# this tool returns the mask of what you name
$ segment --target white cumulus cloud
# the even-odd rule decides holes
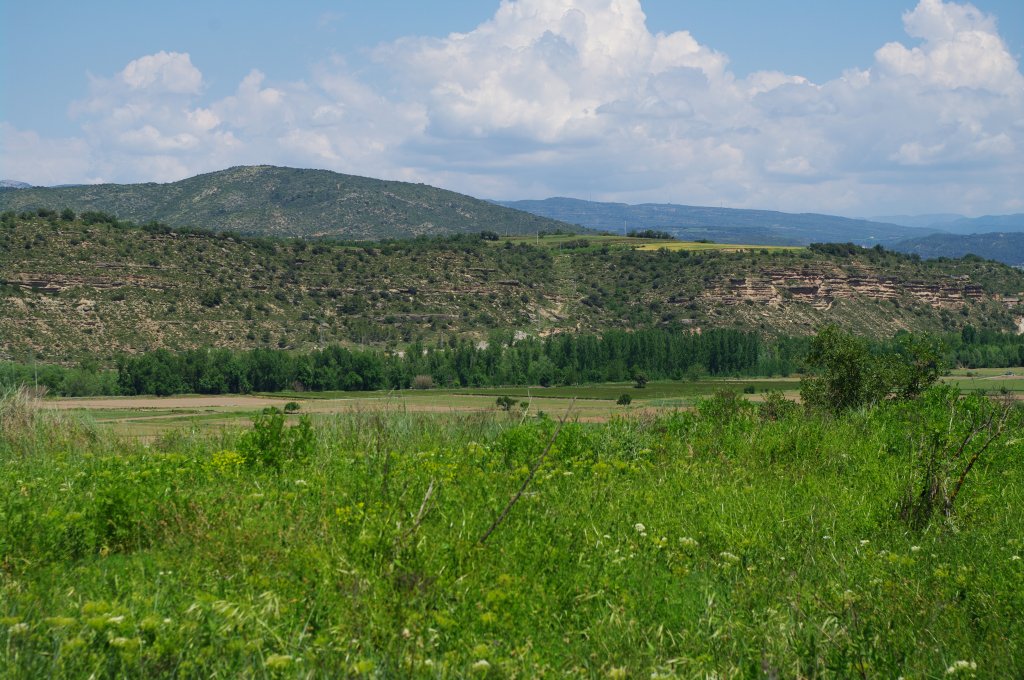
[[[508,198],[568,195],[630,201],[663,201],[847,213],[970,211],[996,212],[1020,209],[1024,167],[1024,76],[998,31],[997,20],[966,3],[922,0],[902,17],[908,40],[879,46],[869,69],[851,69],[832,81],[815,83],[800,75],[767,70],[739,77],[730,68],[727,56],[684,31],[653,33],[648,28],[640,0],[502,0],[493,17],[471,31],[438,38],[408,37],[376,48],[372,81],[335,56],[311,67],[307,79],[273,83],[255,66],[228,97],[208,97],[203,74],[186,53],[162,52],[140,57],[109,77],[92,77],[89,96],[70,107],[83,132],[75,140],[47,140],[27,131],[3,127],[6,175],[35,182],[68,169],[58,182],[100,177],[125,181],[179,178],[240,163],[278,163],[426,182],[482,196]]]
[[[201,90],[203,84],[202,73],[193,66],[189,54],[161,52],[139,58],[129,63],[119,75],[121,80],[131,88],[182,94],[195,94]]]

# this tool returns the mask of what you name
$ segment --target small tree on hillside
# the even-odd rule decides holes
[[[636,372],[633,376],[634,386],[637,389],[644,389],[648,382],[648,378],[645,373],[640,372]]]

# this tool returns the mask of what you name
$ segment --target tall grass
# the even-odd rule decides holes
[[[514,496],[555,430],[552,420],[363,412],[317,420],[314,454],[278,469],[249,464],[236,452],[242,433],[169,437],[148,447],[112,449],[104,438],[76,449],[38,438],[48,456],[4,455],[0,486],[0,675],[10,677],[900,677],[1020,677],[1024,671],[1024,443],[1012,435],[995,442],[977,462],[954,510],[917,527],[900,517],[907,489],[919,482],[921,436],[949,416],[948,404],[909,408],[886,404],[837,418],[805,418],[795,408],[764,411],[725,396],[702,403],[698,412],[594,424],[567,421],[528,487],[484,545],[480,539]]]
[[[71,447],[77,449],[90,446],[97,441],[98,434],[94,424],[80,417],[69,417],[54,409],[45,407],[38,391],[30,387],[21,386],[0,389],[0,456],[18,455],[23,457]]]

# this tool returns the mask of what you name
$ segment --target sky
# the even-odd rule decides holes
[[[165,3],[36,1],[0,3],[0,177],[38,184],[169,181],[241,164],[288,165],[430,184],[484,198],[519,199],[559,196],[628,202],[664,202],[861,216],[923,213],[1000,214],[1024,211],[1024,4],[1018,0],[979,0],[974,4],[940,0],[444,0],[434,2],[318,0],[287,4],[265,0],[181,0]]]

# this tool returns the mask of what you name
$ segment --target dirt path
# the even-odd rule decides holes
[[[234,408],[257,409],[269,406],[283,407],[290,399],[237,395],[217,396],[136,397],[80,398],[63,398],[44,401],[45,405],[57,409],[87,409],[92,410],[115,409],[119,410],[142,409],[166,410],[171,409],[217,409]]]

